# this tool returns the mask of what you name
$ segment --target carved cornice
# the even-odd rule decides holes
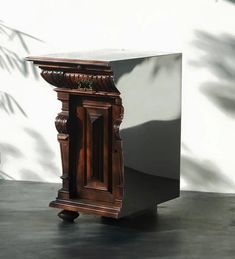
[[[57,87],[82,90],[89,91],[93,91],[112,92],[119,93],[115,85],[113,75],[109,74],[110,75],[100,74],[89,74],[77,72],[55,71],[57,70],[44,70],[41,72],[41,76],[49,83]]]
[[[55,126],[57,130],[60,134],[68,134],[68,117],[69,119],[68,115],[61,113],[59,113],[55,120]]]

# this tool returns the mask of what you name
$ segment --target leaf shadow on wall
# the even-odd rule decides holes
[[[226,189],[234,189],[234,185],[232,184],[230,179],[226,177],[216,165],[210,161],[209,160],[199,161],[193,158],[186,156],[183,155],[181,158],[181,177],[184,179],[191,190],[200,191],[215,191],[215,190],[224,192],[223,191]]]
[[[19,162],[20,160],[20,159],[24,158],[24,155],[21,150],[17,147],[11,144],[7,143],[0,143],[1,161],[2,164],[12,163],[12,159],[18,159]],[[39,174],[36,173],[27,169],[21,169],[20,173],[20,177],[23,179],[31,180],[32,179],[39,181],[43,180],[42,179]],[[15,180],[15,178],[10,175],[2,170],[0,170],[0,180]],[[25,172],[27,172],[28,173],[27,178],[24,177]]]
[[[39,74],[37,68],[30,62],[26,62],[24,58],[30,54],[30,49],[36,42],[43,43],[43,41],[31,35],[17,29],[9,26],[0,20],[0,69],[7,71],[9,76],[18,73],[27,79],[31,75],[35,80],[39,80]],[[42,175],[45,171],[48,175],[48,171],[54,175],[60,170],[54,165],[52,160],[54,156],[53,152],[47,144],[46,141],[40,133],[31,128],[24,128],[26,135],[22,135],[21,137],[35,141],[35,149],[31,152],[35,152],[37,163],[41,166],[41,170],[36,172],[32,170],[26,165],[22,164],[21,168],[18,173],[17,179],[19,178],[25,180],[42,181],[43,179]],[[23,107],[13,95],[3,91],[0,91],[0,110],[9,116],[12,116],[13,121],[15,119],[12,115],[28,118],[27,114]],[[18,146],[4,143],[0,143],[1,161],[2,166],[6,166],[11,163],[20,163],[26,159],[26,155],[21,152]],[[0,174],[0,179],[15,179],[10,174],[12,172],[4,172],[1,169]]]
[[[37,161],[39,165],[40,165],[42,169],[41,171],[42,173],[47,172],[45,173],[52,172],[55,176],[60,171],[59,169],[55,164],[53,160],[55,156],[55,154],[51,149],[44,137],[38,132],[35,130],[31,128],[24,128],[25,132],[27,133],[29,137],[31,137],[34,142],[34,147],[35,152],[37,155]],[[24,171],[24,174],[29,174],[29,172],[28,171]]]
[[[17,71],[23,76],[27,77],[32,73],[35,79],[39,79],[38,71],[32,63],[33,62],[26,62],[23,55],[27,56],[26,55],[30,54],[29,41],[34,41],[43,42],[43,41],[31,35],[12,27],[8,26],[2,21],[0,21],[0,68],[7,71],[11,74],[13,71]],[[12,45],[14,47],[8,47]]]
[[[24,56],[30,54],[30,45],[32,41],[43,42],[43,41],[31,35],[12,27],[8,26],[2,21],[0,19],[0,69],[7,71],[11,74],[18,72],[25,77],[33,75],[34,79],[38,80],[39,78],[38,71],[32,63],[33,62],[25,62]],[[0,92],[0,109],[4,112],[10,115],[19,113],[26,117],[27,115],[23,107],[11,94],[1,91]]]
[[[13,158],[21,158],[23,155],[21,151],[16,147],[10,144],[6,143],[0,143],[0,148],[1,160],[0,162],[6,163],[6,162],[11,160]],[[14,180],[14,178],[8,174],[1,170],[0,171],[0,180],[5,179],[10,180]]]
[[[0,91],[0,109],[9,115],[14,114],[20,114],[24,116],[25,117],[27,117],[27,115],[23,108],[15,98],[11,95],[5,92]]]
[[[181,148],[185,153],[187,155],[181,155],[181,167],[180,165],[181,178],[187,183],[186,189],[188,189],[196,191],[223,192],[226,190],[234,190],[235,187],[230,178],[228,178],[214,162],[209,160],[200,160],[196,158],[188,146],[184,143],[182,143]]]
[[[198,30],[195,33],[196,38],[193,42],[194,46],[198,48],[202,53],[201,57],[197,60],[188,62],[188,63],[198,69],[207,70],[212,73],[215,77],[214,81],[209,81],[202,84],[199,89],[208,99],[212,103],[222,112],[231,118],[235,118],[235,89],[234,85],[235,79],[235,36],[227,34],[222,34],[218,36]],[[182,147],[185,151],[187,155],[182,157],[181,164],[181,171],[182,175],[190,189],[205,191],[217,191],[234,190],[235,186],[227,176],[218,167],[215,162],[206,160],[201,161],[197,159],[187,146],[183,143]]]
[[[232,3],[233,4],[235,4],[235,0],[225,0]]]
[[[228,34],[223,34],[219,36],[215,36],[211,34],[204,32],[200,31],[196,31],[195,35],[198,38],[194,41],[194,45],[203,51],[203,55],[199,61],[189,62],[194,66],[200,68],[205,68],[209,70],[217,78],[218,82],[207,82],[203,84],[200,88],[201,92],[222,111],[227,115],[235,119],[235,89],[234,85],[235,79],[235,37]]]
[[[7,143],[0,143],[0,147],[1,163],[0,163],[3,167],[13,163],[22,164],[22,165],[19,169],[17,179],[32,181],[43,181],[44,179],[43,174],[54,176],[58,174],[61,170],[55,165],[54,160],[55,154],[47,143],[45,139],[40,133],[33,129],[25,127],[24,130],[26,135],[21,134],[24,139],[27,140],[30,138],[33,143],[33,148],[32,152],[36,155],[35,159],[36,165],[37,170],[33,170],[26,164],[28,163],[24,164],[25,159],[27,159],[26,155],[15,145]],[[14,180],[15,178],[10,175],[11,172],[7,173],[1,169],[0,172],[0,180]]]

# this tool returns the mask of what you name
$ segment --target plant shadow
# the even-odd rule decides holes
[[[235,36],[227,34],[222,34],[218,36],[213,35],[202,31],[195,31],[196,39],[193,44],[203,52],[203,54],[199,61],[191,61],[190,64],[198,68],[208,68],[211,73],[217,78],[217,82],[207,82],[201,85],[200,89],[202,93],[222,111],[229,116],[233,118],[235,115],[235,89],[234,85],[235,79]]]
[[[234,185],[229,178],[225,176],[217,166],[209,160],[199,161],[195,159],[191,158],[187,156],[182,156],[181,161],[181,177],[185,180],[192,190],[203,191],[210,191],[215,192],[215,188],[216,186],[216,191],[222,191],[225,189],[234,189]]]
[[[18,71],[22,76],[28,77],[31,73],[35,79],[39,79],[38,69],[30,62],[25,62],[24,56],[30,54],[29,40],[33,41],[42,42],[42,40],[24,32],[6,25],[3,21],[0,21],[0,68],[9,72],[10,73],[14,71]],[[17,47],[8,47],[12,44],[10,43],[14,43]],[[20,53],[25,53],[22,57]]]
[[[13,96],[8,93],[0,91],[0,109],[9,115],[14,114],[18,114],[18,113],[24,116],[25,117],[27,117],[27,115],[23,108],[19,103]]]

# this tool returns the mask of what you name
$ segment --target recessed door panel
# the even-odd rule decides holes
[[[86,99],[76,104],[75,112],[75,116],[79,126],[78,131],[81,131],[83,137],[79,139],[81,148],[78,152],[77,161],[77,195],[79,198],[100,200],[107,201],[113,201],[112,188],[112,150],[111,152],[112,144],[112,129],[112,108],[111,104],[105,102],[89,100]]]
[[[86,137],[87,143],[86,154],[87,152],[86,160],[87,166],[86,183],[85,188],[89,188],[108,191],[108,174],[109,168],[108,147],[109,143],[108,134],[109,134],[108,129],[109,124],[108,120],[109,116],[109,108],[105,107],[106,108],[86,108]]]

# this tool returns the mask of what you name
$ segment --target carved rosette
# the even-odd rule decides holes
[[[68,115],[63,113],[59,113],[55,120],[55,125],[58,132],[58,133],[63,134],[68,134],[68,128],[69,124],[68,121],[69,117]]]
[[[112,92],[119,93],[119,92],[115,86],[113,75],[109,74],[108,75],[100,74],[95,75],[93,74],[88,74],[77,72],[55,71],[48,70],[44,70],[41,72],[41,76],[49,83],[57,87],[73,89],[93,91]]]

